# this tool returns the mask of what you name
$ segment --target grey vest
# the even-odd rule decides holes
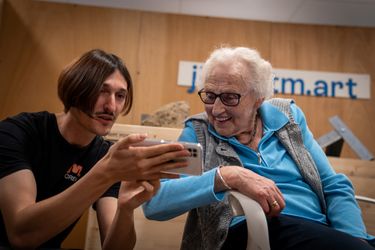
[[[181,249],[185,249],[198,250],[198,249],[213,250],[221,248],[227,236],[229,225],[233,216],[228,200],[226,198],[221,202],[216,202],[206,206],[190,210],[185,226]],[[294,121],[290,108],[291,100],[287,99],[275,98],[267,101],[276,107],[286,115],[289,119],[288,123],[276,132],[276,135],[298,166],[302,176],[318,196],[320,200],[322,211],[326,213],[326,206],[319,174],[312,158],[310,154],[303,144],[302,135],[299,126]],[[205,172],[220,165],[235,165],[243,167],[238,155],[228,143],[217,138],[209,134],[208,129],[208,121],[206,113],[202,113],[189,118],[193,123],[198,142],[201,143],[205,151],[204,154]]]

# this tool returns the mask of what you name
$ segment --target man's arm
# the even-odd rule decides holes
[[[111,197],[105,197],[100,199],[97,203],[97,215],[100,231],[101,240],[103,249],[133,249],[136,242],[136,234],[134,226],[134,209],[135,209],[155,195],[160,186],[159,180],[155,180],[153,181],[131,182],[122,182],[118,199]]]
[[[46,200],[36,202],[36,197],[37,189],[34,177],[30,170],[21,170],[0,179],[0,206],[10,243],[14,248],[30,247],[34,248],[56,235],[76,220],[110,185],[105,181],[101,180],[102,176],[95,172],[87,174],[75,184],[63,192]]]

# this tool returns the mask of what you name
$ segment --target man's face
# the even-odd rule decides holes
[[[95,104],[93,112],[91,114],[87,114],[81,111],[74,112],[76,117],[79,122],[83,126],[92,133],[98,135],[103,136],[107,135],[110,131],[118,116],[123,109],[127,92],[127,83],[121,73],[117,70],[107,78],[104,82],[98,98]]]
[[[205,110],[208,116],[210,123],[220,135],[228,137],[235,136],[252,129],[254,117],[259,106],[256,98],[248,85],[243,80],[238,70],[231,64],[219,64],[212,69],[210,76],[205,83],[204,90],[208,92],[212,92],[217,95],[223,93],[235,93],[241,95],[239,103],[237,106],[227,106],[223,104],[218,96],[213,104],[205,104]]]

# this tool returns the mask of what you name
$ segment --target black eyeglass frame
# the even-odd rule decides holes
[[[211,105],[215,103],[216,100],[219,96],[220,101],[226,106],[230,106],[233,107],[239,105],[242,95],[237,93],[226,92],[218,94],[214,94],[216,93],[210,91],[206,91],[203,89],[202,89],[198,91],[198,94],[202,102],[205,104]],[[234,100],[238,101],[234,104],[229,104],[225,98],[222,96],[226,96],[224,95],[232,95],[236,96],[236,99]],[[213,102],[208,102],[202,97],[201,93],[209,94],[213,95],[215,97],[213,100]]]

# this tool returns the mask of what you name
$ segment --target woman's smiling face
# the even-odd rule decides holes
[[[249,70],[244,67],[240,62],[229,62],[219,63],[212,68],[204,84],[204,91],[214,93],[217,95],[223,93],[236,93],[241,95],[239,103],[237,106],[225,106],[218,97],[213,104],[205,104],[205,110],[208,116],[210,124],[215,128],[216,132],[223,136],[228,137],[235,136],[252,129],[254,118],[261,102],[259,102],[251,89],[249,84],[244,81],[242,74],[249,74]]]

